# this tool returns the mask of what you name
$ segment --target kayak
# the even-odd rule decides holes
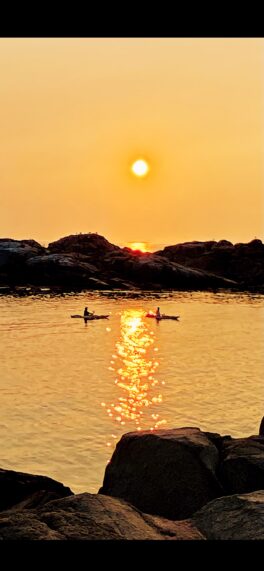
[[[88,316],[80,315],[71,315],[71,318],[81,318],[87,320],[105,319],[106,319],[110,316],[108,315],[86,315]]]
[[[147,313],[145,317],[154,318],[158,321],[166,319],[177,320],[178,320],[180,316],[170,316],[163,314],[159,317],[152,313]]]

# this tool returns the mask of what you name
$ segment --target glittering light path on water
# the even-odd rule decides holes
[[[155,372],[159,364],[157,357],[158,349],[155,345],[155,338],[154,333],[144,321],[144,311],[124,310],[121,316],[121,329],[120,336],[116,343],[116,352],[112,356],[110,369],[115,375],[115,385],[118,392],[114,402],[110,404],[102,403],[102,406],[106,407],[107,414],[112,418],[114,422],[124,427],[124,432],[146,429],[154,430],[167,422],[161,419],[157,411],[158,405],[163,402],[159,386],[159,382],[155,377]],[[160,384],[165,384],[163,380]]]

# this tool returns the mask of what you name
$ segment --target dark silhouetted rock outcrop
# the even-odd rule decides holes
[[[57,498],[61,498],[67,496],[72,495],[70,488],[66,487],[61,483],[54,480],[48,477],[35,475],[8,470],[0,469],[0,511],[5,510],[13,506],[22,502],[26,503],[21,505],[35,506]]]
[[[0,470],[0,539],[94,540],[186,540],[215,539],[219,540],[264,539],[264,463],[263,458],[264,438],[260,436],[236,439],[211,432],[202,432],[198,427],[126,433],[119,442],[105,473],[104,483],[98,494],[86,493],[75,495],[60,483],[46,477],[14,472],[9,470]]]
[[[46,252],[45,248],[33,240],[22,240],[4,239],[0,239],[0,284],[16,284],[25,283],[23,275],[26,264],[29,259],[35,256],[41,255]]]
[[[0,539],[25,540],[39,540],[43,539],[52,540],[159,540],[167,539],[182,540],[200,540],[205,538],[191,521],[174,522],[144,514],[124,501],[104,496],[85,493],[58,500],[52,501],[40,508],[33,510],[26,510],[16,511],[10,510],[0,514]]]
[[[51,243],[46,249],[33,240],[24,240],[0,239],[0,291],[5,286],[30,285],[62,287],[76,289],[112,289],[116,287],[150,289],[202,290],[224,288],[264,288],[264,246],[260,240],[256,239],[246,244],[233,244],[227,240],[200,242],[196,241],[166,247],[161,251],[150,253],[136,252],[128,248],[121,248],[109,242],[104,237],[94,233],[67,236]]]
[[[234,245],[230,242],[226,240],[201,242],[189,242],[166,247],[161,251],[156,252],[156,254],[176,263],[180,263],[186,267],[196,268],[205,271],[214,273],[220,276],[234,280],[241,286],[264,286],[264,244],[259,239],[255,239],[248,243],[239,243]]]
[[[212,499],[222,495],[223,490],[215,473],[219,463],[219,454],[217,449],[204,433],[197,428],[183,428],[179,429],[149,431],[125,434],[118,443],[111,460],[106,469],[103,486],[98,492],[112,496],[122,498],[134,505],[144,512],[161,516],[172,519],[184,519],[190,517],[194,512]]]
[[[242,494],[264,489],[264,438],[259,436],[237,439],[210,432],[202,432],[197,428],[182,428],[167,430],[147,431],[125,434],[118,443],[106,470],[103,485],[99,492],[126,500],[145,512],[173,519],[180,519],[191,517],[193,513],[214,498],[234,494]]]
[[[172,262],[163,257],[148,253],[138,256],[127,251],[122,250],[118,252],[109,252],[104,258],[104,269],[109,273],[114,273],[134,283],[141,288],[150,288],[157,285],[161,288],[183,289],[201,289],[216,288],[220,287],[225,288],[233,287],[236,283],[216,275],[191,268],[187,268],[182,265]]]
[[[95,233],[89,233],[83,234],[71,235],[50,243],[48,247],[49,251],[55,253],[79,253],[87,256],[96,254],[105,255],[107,252],[118,251],[122,249],[110,243],[107,239],[100,235]]]
[[[217,499],[209,503],[205,506],[193,516],[192,520],[205,537],[210,540],[264,540],[264,490],[242,495],[234,495]]]
[[[6,238],[2,238],[0,241],[0,267],[11,265],[17,261],[25,260],[35,255],[39,255],[45,252],[47,250],[34,240],[15,240]]]
[[[45,255],[35,256],[27,260],[24,271],[27,276],[30,283],[39,284],[47,284],[52,285],[63,284],[64,286],[81,287],[87,287],[89,283],[89,279],[96,276],[98,273],[98,269],[88,261],[86,257],[76,254],[72,254],[46,253]]]
[[[0,286],[24,285],[61,287],[75,289],[113,289],[118,287],[129,288],[138,287],[144,289],[180,289],[184,290],[216,288],[230,288],[237,286],[236,282],[210,272],[185,266],[168,259],[163,255],[135,252],[127,248],[121,248],[110,243],[102,236],[90,233],[64,237],[57,241],[50,243],[47,249],[32,241],[20,241],[4,240],[0,241]]]
[[[221,458],[220,474],[226,493],[230,494],[245,493],[254,491],[264,489],[264,438],[251,436],[253,437],[238,439],[232,439],[223,443]]]
[[[203,272],[187,268],[158,256],[153,254],[148,253],[136,252],[128,248],[121,248],[110,243],[103,237],[97,234],[88,234],[69,236],[49,244],[49,251],[61,256],[67,254],[72,256],[75,260],[75,265],[78,260],[77,255],[82,255],[84,261],[89,262],[95,265],[100,273],[96,278],[100,278],[106,284],[117,278],[129,281],[143,288],[154,286],[187,289],[191,285],[192,288],[220,287],[229,287],[235,285],[220,277]]]

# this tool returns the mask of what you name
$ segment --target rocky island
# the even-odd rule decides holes
[[[85,493],[75,495],[69,488],[49,478],[0,469],[0,539],[25,540],[198,540],[249,540],[264,539],[264,442],[262,422],[259,435],[239,438],[203,431],[196,427],[191,427],[129,433],[122,436],[106,469],[103,485],[97,494]]]
[[[4,294],[10,292],[25,294],[37,293],[49,288],[53,291],[108,290],[131,290],[135,289],[152,290],[170,289],[175,290],[217,290],[221,288],[239,290],[264,291],[264,245],[258,238],[246,244],[232,244],[226,240],[205,242],[194,242],[178,244],[153,253],[145,253],[114,245],[98,234],[89,233],[68,236],[51,243],[46,248],[33,240],[15,240],[7,238],[0,238],[0,292]]]

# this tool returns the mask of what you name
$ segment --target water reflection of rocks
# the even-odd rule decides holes
[[[119,394],[111,405],[101,404],[106,407],[107,413],[114,423],[124,427],[124,432],[145,429],[155,430],[167,422],[159,416],[157,409],[162,400],[162,395],[159,389],[159,382],[154,375],[159,363],[157,357],[158,348],[154,346],[155,342],[154,333],[145,322],[143,311],[125,310],[121,316],[121,329],[120,336],[116,343],[116,351],[112,358],[110,369],[116,375],[115,384]],[[115,439],[117,435],[111,435]],[[165,384],[163,380],[161,384]]]

